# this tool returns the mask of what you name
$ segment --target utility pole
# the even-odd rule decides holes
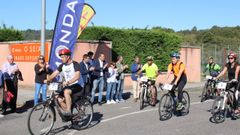
[[[46,20],[46,0],[42,0],[42,3],[41,8],[42,6],[41,11],[41,55],[45,56],[45,34]]]

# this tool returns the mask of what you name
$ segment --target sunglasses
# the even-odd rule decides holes
[[[228,59],[235,59],[233,57],[229,57]]]
[[[39,58],[39,60],[44,60],[44,58]]]

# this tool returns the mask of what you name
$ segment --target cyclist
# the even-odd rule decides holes
[[[215,63],[212,56],[210,56],[208,60],[209,60],[208,63],[205,68],[203,72],[204,75],[207,70],[209,71],[209,75],[213,77],[215,77],[220,73],[221,67],[217,64]]]
[[[228,61],[229,61],[225,66],[222,71],[216,78],[216,80],[223,76],[227,71],[228,75],[228,80],[231,81],[233,81],[228,85],[229,89],[235,87],[234,93],[235,97],[234,95],[234,103],[233,110],[234,108],[234,113],[238,113],[240,112],[237,108],[238,103],[237,98],[238,100],[238,96],[235,95],[235,94],[238,88],[237,89],[237,85],[238,83],[236,82],[240,80],[239,74],[240,76],[239,71],[239,67],[238,67],[239,65],[237,61],[237,56],[234,52],[230,52],[228,56]]]
[[[82,89],[82,88],[79,83],[78,85],[78,81],[80,78],[80,66],[77,62],[72,60],[71,57],[71,51],[68,49],[63,49],[59,51],[59,56],[61,57],[62,63],[57,69],[56,71],[55,71],[49,76],[48,81],[50,81],[55,78],[55,77],[61,73],[62,73],[65,81],[63,83],[63,89],[60,93],[60,95],[64,95],[64,99],[62,101],[59,97],[59,102],[61,106],[64,111],[63,114],[66,116],[71,116],[71,108],[72,100],[71,95],[81,91]]]
[[[157,65],[153,62],[154,60],[152,56],[148,56],[147,59],[147,63],[143,65],[142,69],[137,73],[140,74],[141,74],[142,71],[145,71],[146,73],[146,77],[147,75],[148,81],[149,79],[151,83],[150,86],[150,90],[152,94],[152,103],[149,103],[153,106],[155,106],[156,105],[157,91],[155,87],[156,77],[157,79],[158,73],[158,69]]]
[[[171,84],[174,84],[174,86],[173,90],[175,90],[177,87],[178,89],[178,101],[177,105],[176,110],[182,110],[184,106],[183,105],[182,101],[183,95],[183,89],[185,86],[187,82],[187,78],[185,66],[180,60],[180,54],[176,52],[174,52],[170,54],[171,59],[171,63],[168,65],[167,80],[172,73],[174,75],[174,79],[172,80]],[[175,96],[173,91],[172,90],[172,94]]]

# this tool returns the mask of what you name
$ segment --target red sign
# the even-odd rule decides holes
[[[18,62],[37,62],[37,60],[39,56],[41,53],[40,54],[41,47],[40,43],[24,43],[22,44],[11,44],[10,47],[10,51],[13,56],[14,56],[14,60]],[[45,48],[45,58],[48,62],[48,51],[49,53],[48,43],[46,43]]]

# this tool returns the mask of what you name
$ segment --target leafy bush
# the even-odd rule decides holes
[[[16,41],[23,40],[23,37],[21,32],[17,30],[10,28],[12,29],[6,28],[0,28],[0,42],[9,41]]]
[[[146,30],[136,29],[119,29],[104,27],[87,27],[84,31],[80,37],[81,40],[103,40],[112,41],[113,47],[112,54],[113,54],[112,58],[115,62],[117,57],[117,56],[122,55],[124,59],[124,63],[128,64],[130,67],[133,62],[134,56],[138,56],[142,59],[142,63],[146,63],[146,57],[150,55],[154,57],[156,63],[161,71],[166,71],[168,63],[169,63],[169,54],[174,51],[179,51],[180,45],[181,41],[182,43],[182,38],[171,31],[167,32],[163,30],[159,29]]]

